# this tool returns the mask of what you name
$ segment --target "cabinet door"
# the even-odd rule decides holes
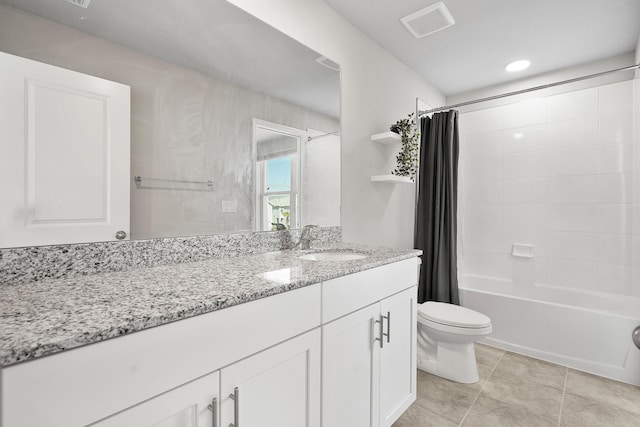
[[[381,301],[380,308],[383,317],[384,345],[380,350],[380,425],[384,427],[391,426],[416,399],[416,332],[417,288],[413,287]]]
[[[244,427],[262,427],[267,426],[290,427],[320,427],[320,332],[318,328],[240,361],[221,370],[221,425],[226,427],[232,424]]]
[[[114,240],[118,230],[129,234],[130,150],[130,88],[122,84],[0,52],[0,115],[3,119],[0,135],[0,197],[3,207],[0,211],[0,247],[27,246]]]
[[[219,372],[217,371],[174,389],[91,425],[93,427],[218,427],[218,408]]]
[[[378,403],[371,392],[379,387],[377,371],[379,352],[379,342],[375,340],[379,335],[379,305],[376,303],[323,326],[323,394],[322,403],[323,425],[327,427],[369,427],[378,425]]]

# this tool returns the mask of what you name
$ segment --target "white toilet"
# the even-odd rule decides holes
[[[418,305],[418,326],[417,365],[419,369],[450,380],[462,383],[476,383],[479,379],[474,348],[474,341],[493,332],[490,318],[478,312],[456,305],[438,302],[429,301]]]

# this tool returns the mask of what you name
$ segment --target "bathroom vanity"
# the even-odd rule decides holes
[[[38,282],[0,288],[3,318],[9,320],[0,333],[2,427],[37,426],[279,426],[390,426],[416,398],[416,291],[419,251],[341,245],[333,250],[366,253],[365,259],[341,261],[311,261],[298,258],[301,251],[282,251]]]

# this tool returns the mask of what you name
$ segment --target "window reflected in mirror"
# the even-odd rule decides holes
[[[254,139],[256,158],[256,209],[257,229],[263,231],[285,230],[299,227],[299,201],[301,196],[300,191],[300,148],[308,132],[275,123],[254,119]]]

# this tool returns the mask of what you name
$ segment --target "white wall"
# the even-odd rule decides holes
[[[632,277],[632,238],[634,119],[634,80],[543,97],[530,96],[529,100],[461,114],[461,183],[462,241],[461,272],[510,279],[518,286],[542,283],[584,290],[630,295],[635,293]],[[518,258],[510,255],[513,243],[533,244],[535,248],[533,259]]]
[[[400,247],[413,247],[414,207],[414,185],[371,184],[369,176],[389,172],[385,170],[389,157],[394,155],[390,149],[379,144],[372,144],[369,139],[371,134],[387,131],[390,124],[414,111],[416,96],[433,105],[442,105],[445,99],[437,90],[346,21],[321,0],[229,0],[235,4],[341,65],[342,93],[342,173],[342,198],[341,215],[344,241]]]
[[[317,137],[303,144],[302,157],[302,202],[303,210],[301,214],[302,224],[314,224],[319,225],[340,224],[340,137],[336,135],[323,135],[320,131],[309,129],[309,134]]]

